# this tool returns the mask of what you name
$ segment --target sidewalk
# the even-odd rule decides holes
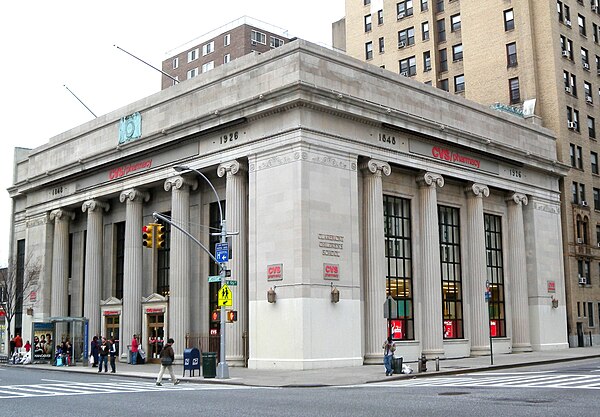
[[[230,379],[203,378],[196,370],[194,377],[190,377],[188,370],[183,378],[183,365],[174,365],[174,373],[183,381],[195,383],[226,384],[267,387],[305,387],[353,385],[386,381],[408,378],[484,371],[492,369],[501,369],[538,364],[570,361],[593,358],[600,358],[600,347],[588,347],[584,348],[573,348],[560,351],[520,353],[494,356],[494,365],[490,365],[490,356],[457,359],[439,360],[440,371],[436,371],[435,361],[427,361],[427,373],[417,373],[418,367],[417,363],[408,363],[415,373],[406,375],[402,374],[386,377],[383,365],[366,365],[358,367],[350,367],[299,371],[279,370],[258,370],[235,367],[229,367]],[[106,378],[121,376],[155,379],[160,369],[160,364],[133,365],[117,363],[117,374],[103,373],[97,378]],[[34,365],[8,365],[12,366],[23,366],[54,370],[58,372],[75,372],[97,374],[97,368],[87,366],[55,367],[49,365],[38,364]],[[168,373],[162,383],[170,384]]]

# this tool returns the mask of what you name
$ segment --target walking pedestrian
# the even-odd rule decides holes
[[[390,335],[384,343],[382,347],[384,350],[384,365],[387,377],[393,375],[392,363],[393,357],[394,352],[396,348]]]
[[[172,367],[174,360],[174,351],[172,347],[175,341],[171,338],[169,338],[166,344],[161,351],[159,356],[161,360],[161,366],[156,383],[157,386],[162,386],[162,379],[165,369],[169,371],[171,382],[175,385],[179,384],[180,381],[175,377]]]
[[[110,341],[110,347],[109,351],[110,359],[111,373],[115,373],[116,371],[116,355],[118,350],[117,345],[117,343],[113,337]]]
[[[106,339],[103,336],[102,341],[99,350],[100,360],[98,372],[100,373],[102,370],[102,366],[104,363],[104,372],[108,372],[108,359],[109,351],[110,347]]]
[[[98,336],[94,336],[91,343],[91,352],[90,357],[91,355],[93,359],[93,363],[92,366],[95,367],[98,365],[99,357],[99,349]]]
[[[134,334],[131,343],[131,361],[130,361],[132,365],[136,365],[139,347],[136,334]]]

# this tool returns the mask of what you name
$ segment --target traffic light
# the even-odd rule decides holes
[[[152,248],[154,247],[153,242],[153,232],[154,226],[153,224],[149,224],[142,227],[143,235],[143,246],[147,248]]]
[[[156,234],[156,248],[161,249],[165,248],[165,227],[159,224],[154,226],[154,227]]]
[[[214,322],[220,322],[220,310],[214,310],[211,315],[211,321]]]
[[[233,322],[237,321],[237,311],[233,310],[227,310],[227,321],[229,322]]]

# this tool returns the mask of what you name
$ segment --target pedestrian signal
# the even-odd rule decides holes
[[[143,234],[143,246],[147,248],[152,248],[154,247],[153,242],[153,232],[154,226],[151,224],[147,225],[146,225],[142,227]]]
[[[220,322],[220,310],[214,310],[211,315],[211,321],[214,322]]]
[[[233,310],[227,310],[227,321],[229,322],[233,322],[237,321],[237,311]]]
[[[161,249],[165,248],[165,227],[162,225],[157,225],[155,226],[156,236],[156,248]]]

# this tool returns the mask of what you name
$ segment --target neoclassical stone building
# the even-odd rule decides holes
[[[61,134],[37,149],[16,151],[14,184],[9,191],[13,201],[12,254],[37,260],[43,266],[36,297],[25,300],[31,314],[22,316],[24,334],[33,322],[61,316],[87,317],[90,333],[120,336],[123,356],[132,334],[138,333],[151,359],[164,337],[174,337],[180,358],[186,335],[218,333],[219,325],[210,319],[217,304],[218,283],[208,283],[208,277],[217,274],[215,264],[197,244],[167,223],[167,247],[153,251],[142,247],[142,226],[153,221],[153,212],[160,213],[189,232],[212,251],[218,238],[219,212],[215,194],[206,181],[193,172],[176,172],[173,167],[184,164],[202,172],[217,189],[231,237],[231,288],[238,321],[227,325],[227,363],[258,368],[303,369],[381,363],[383,339],[391,333],[406,361],[423,354],[449,358],[488,354],[490,331],[496,353],[567,348],[558,182],[568,168],[556,161],[554,136],[533,122],[497,112],[338,53],[298,40],[265,54],[244,57]],[[384,304],[388,296],[393,299],[393,311],[384,311]]]

